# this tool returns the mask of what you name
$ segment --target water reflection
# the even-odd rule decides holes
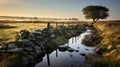
[[[47,54],[47,62],[50,67],[50,61],[49,54]]]
[[[43,61],[36,64],[35,67],[90,67],[90,64],[88,64],[84,63],[85,59],[84,57],[79,54],[82,53],[95,53],[93,51],[93,47],[87,47],[83,45],[82,44],[81,42],[84,37],[84,35],[89,34],[91,33],[84,33],[79,36],[75,37],[74,37],[70,39],[69,39],[68,43],[64,44],[64,45],[68,46],[73,49],[74,49],[74,52],[70,52],[67,50],[66,50],[63,52],[62,52],[57,49],[55,50],[50,54],[45,55],[45,58],[44,56]]]
[[[58,52],[56,48],[56,57],[58,57]]]

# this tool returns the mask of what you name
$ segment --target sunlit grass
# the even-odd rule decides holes
[[[113,50],[110,52],[105,53],[102,55],[103,57],[95,59],[94,60],[93,58],[91,63],[93,63],[93,67],[120,67],[120,55],[119,50]]]
[[[47,23],[0,23],[0,25],[8,26],[8,25],[12,27],[16,27],[14,28],[1,28],[0,31],[0,44],[4,43],[8,43],[14,41],[15,41],[15,40],[17,36],[21,30],[25,29],[29,31],[32,31],[38,29],[42,30],[43,29],[47,27]],[[54,27],[57,25],[55,24],[50,24]]]
[[[106,45],[111,45],[109,44],[114,45],[120,44],[120,21],[116,22],[99,22],[94,24],[94,25],[99,31],[100,36],[104,37],[103,38],[103,41],[102,39],[101,44]]]
[[[45,22],[40,23],[36,23],[26,22],[22,22],[16,23],[18,22],[14,22],[10,21],[12,22],[9,22],[5,23],[7,22],[0,23],[0,44],[5,44],[10,42],[14,42],[18,36],[20,31],[25,29],[29,31],[32,31],[38,29],[42,30],[43,29],[47,27],[47,23],[46,22],[44,23]],[[64,26],[73,25],[73,23],[68,24],[68,22],[65,22]],[[56,23],[51,23],[50,25],[54,27],[56,27],[57,26]],[[62,23],[58,23],[58,26],[62,25],[64,24]],[[86,25],[86,23],[85,23],[81,23],[79,24]],[[4,25],[4,29],[3,27]]]
[[[113,50],[109,51],[108,52],[103,54],[102,56],[104,56],[102,58],[94,59],[90,62],[94,61],[92,62],[96,64],[93,65],[93,67],[120,67],[120,21],[112,22],[114,21],[110,21],[108,22],[99,22],[94,24],[94,27],[98,30],[98,34],[103,38],[102,41],[97,45],[99,46],[103,46],[107,45],[105,46],[112,45],[113,46]]]
[[[16,37],[20,30],[26,29],[27,30],[32,31],[36,29],[40,29],[43,30],[41,29],[46,28],[47,24],[41,23],[3,23],[2,24],[16,27],[14,28],[9,28],[5,29],[7,28],[0,29],[0,39],[1,39],[0,43],[6,43],[10,41],[14,41],[16,38]]]

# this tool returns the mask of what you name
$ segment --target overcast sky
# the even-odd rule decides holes
[[[108,9],[109,7],[110,13],[110,17],[107,19],[111,20],[115,19],[119,20],[120,18],[120,0],[0,0],[0,16],[25,16],[32,17],[30,16],[35,17],[40,17],[55,18],[73,18],[71,17],[79,18],[81,20],[85,20],[84,16],[82,12],[82,9],[87,6],[90,5],[102,5],[107,7]]]

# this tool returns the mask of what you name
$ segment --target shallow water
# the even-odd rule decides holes
[[[74,49],[79,51],[80,52],[73,51],[75,52],[70,52],[66,51],[62,52],[58,50],[58,49],[53,51],[51,54],[47,55],[46,54],[43,58],[43,61],[36,64],[34,67],[89,67],[92,65],[90,64],[86,64],[85,61],[86,60],[85,57],[80,55],[80,53],[85,53],[94,54],[93,49],[93,47],[88,47],[82,44],[82,42],[81,42],[84,37],[84,35],[88,34],[92,34],[90,32],[86,32],[76,37],[74,37],[70,39],[69,39],[68,43],[64,44],[65,45],[70,45],[68,46]]]

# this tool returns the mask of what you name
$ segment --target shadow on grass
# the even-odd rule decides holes
[[[16,26],[12,26],[0,24],[0,29],[5,29],[14,28],[18,28]]]

